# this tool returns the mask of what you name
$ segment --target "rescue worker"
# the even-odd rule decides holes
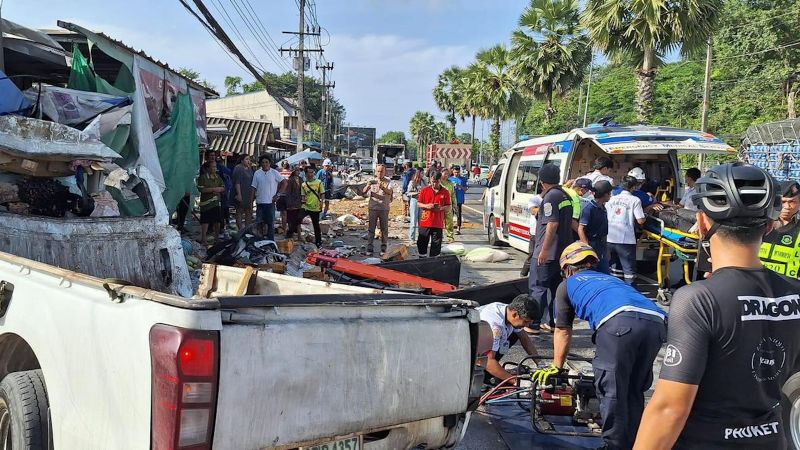
[[[605,204],[609,201],[611,192],[613,188],[606,180],[601,180],[596,183],[592,189],[594,193],[593,198],[587,206],[582,209],[579,224],[578,235],[580,240],[590,245],[598,255],[597,271],[604,273],[609,273],[609,263],[607,239],[608,231],[608,219]]]
[[[541,324],[541,317],[532,323],[531,328],[535,330],[541,328],[547,331],[552,331],[553,324],[552,299],[561,280],[561,274],[558,263],[559,256],[566,246],[574,242],[573,231],[573,211],[572,202],[569,197],[558,184],[560,177],[560,170],[558,166],[548,162],[539,169],[538,178],[542,188],[542,205],[537,211],[534,249],[531,255],[531,260],[529,278],[529,292],[531,299],[539,303],[539,314],[544,315],[547,310],[549,319],[547,324]]]
[[[503,369],[500,363],[501,358],[518,340],[528,355],[536,355],[536,349],[530,337],[522,330],[534,319],[539,315],[536,303],[531,301],[526,294],[518,295],[509,305],[499,302],[491,303],[477,308],[480,315],[480,320],[488,323],[492,330],[493,340],[491,352],[487,356],[486,374],[484,380],[488,384],[497,384],[515,375]],[[491,380],[493,376],[495,383]]]
[[[632,285],[636,278],[636,241],[635,226],[644,224],[646,220],[640,199],[632,194],[640,184],[639,180],[633,176],[629,175],[623,179],[622,185],[623,189],[621,193],[612,197],[605,205],[608,219],[608,232],[607,241],[611,256],[612,263],[617,263],[617,273],[620,265],[624,275],[625,282]]]
[[[778,219],[774,224],[774,229],[764,237],[759,256],[765,267],[792,278],[800,278],[800,240],[798,236],[800,229],[798,222],[798,213],[800,209],[800,184],[794,181],[787,181],[781,184],[782,200],[782,206]]]
[[[608,175],[611,169],[613,169],[613,161],[608,156],[602,156],[595,159],[593,166],[594,171],[587,174],[583,177],[589,179],[593,185],[600,180],[608,181],[612,186],[615,184],[613,178]]]
[[[644,408],[644,393],[651,387],[653,363],[666,337],[665,312],[635,289],[615,277],[593,270],[598,261],[597,253],[587,244],[579,241],[571,244],[561,253],[560,266],[566,278],[558,287],[555,298],[555,333],[553,338],[554,354],[552,367],[534,371],[533,380],[541,385],[546,384],[549,377],[562,371],[569,351],[573,322],[576,317],[587,321],[594,332],[592,340],[596,345],[593,367],[596,389],[603,421],[602,432],[605,448],[614,449],[631,449]]]
[[[659,381],[645,411],[637,437],[635,449],[786,449],[785,427],[782,389],[787,381],[800,370],[800,306],[797,299],[800,292],[800,281],[786,277],[764,267],[759,259],[759,250],[763,236],[770,231],[771,222],[778,217],[781,197],[777,184],[763,169],[738,162],[715,166],[697,181],[693,201],[698,208],[697,223],[703,245],[710,248],[712,275],[707,279],[697,281],[676,291],[671,302],[667,346]]]

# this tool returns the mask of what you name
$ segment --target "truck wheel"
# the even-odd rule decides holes
[[[0,383],[0,444],[4,449],[19,450],[48,450],[48,412],[49,406],[41,369],[9,373]]]
[[[497,236],[497,229],[495,224],[495,220],[494,216],[490,216],[489,220],[488,233],[488,242],[490,246],[499,246],[500,242]]]

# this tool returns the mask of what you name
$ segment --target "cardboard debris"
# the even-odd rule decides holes
[[[276,243],[279,252],[286,255],[291,254],[294,250],[294,240],[277,240]]]
[[[308,269],[303,272],[303,278],[324,281],[328,281],[328,277],[323,271],[321,267],[315,266]]]

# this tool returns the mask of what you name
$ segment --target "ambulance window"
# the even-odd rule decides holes
[[[502,173],[504,168],[504,164],[499,164],[495,169],[488,187],[490,188],[499,185],[500,181],[502,177]]]
[[[521,193],[534,194],[536,193],[538,177],[538,172],[542,165],[543,160],[530,160],[526,161],[521,161],[518,168],[516,182],[516,192]],[[547,162],[560,166],[560,160],[551,160]]]

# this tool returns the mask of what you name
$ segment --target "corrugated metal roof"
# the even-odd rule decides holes
[[[275,142],[273,128],[271,122],[260,120],[237,119],[218,117],[208,117],[207,121],[209,125],[224,125],[230,133],[230,135],[214,135],[210,136],[209,149],[218,151],[229,152],[252,155],[258,155],[268,150],[268,145]]]

